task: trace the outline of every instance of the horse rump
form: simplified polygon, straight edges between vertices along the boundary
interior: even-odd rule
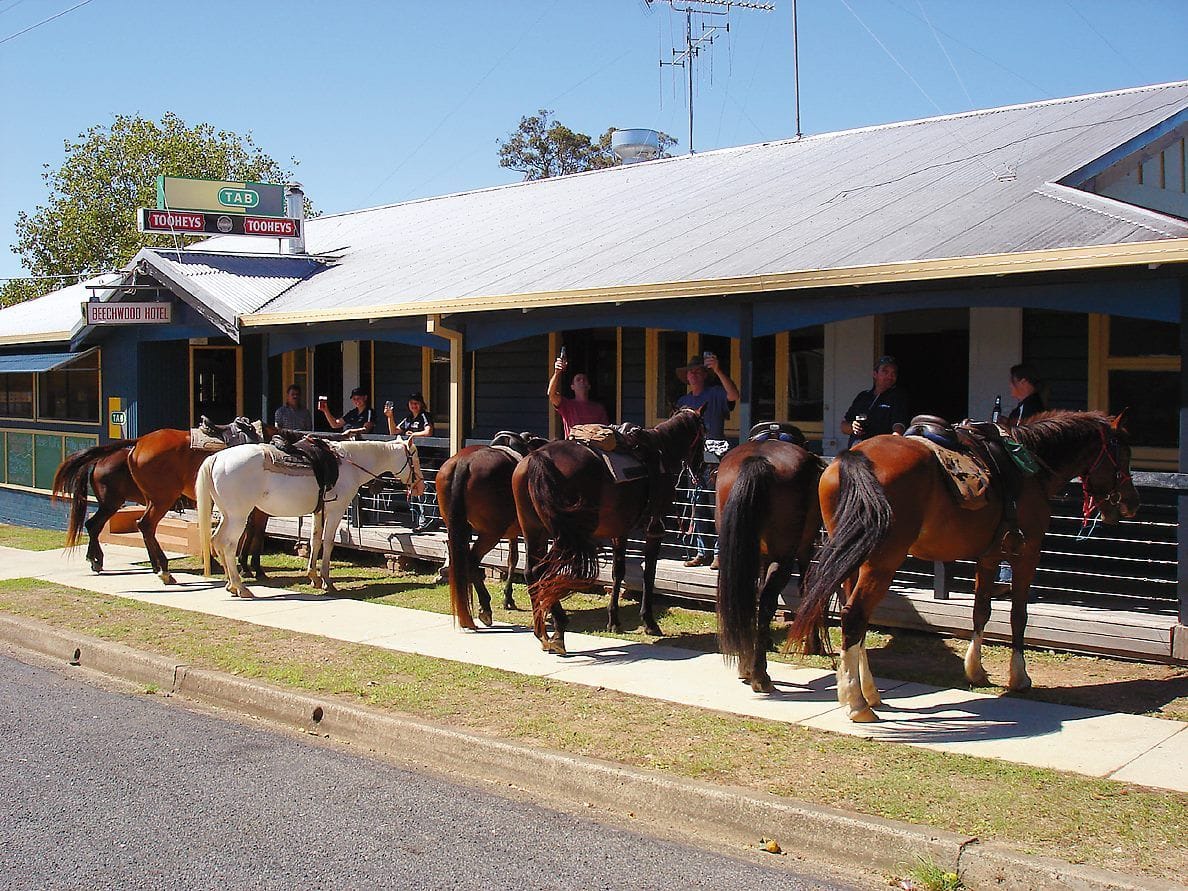
[[[438,474],[438,495],[446,505],[446,522],[449,565],[448,574],[451,608],[454,616],[460,627],[475,630],[476,626],[472,615],[473,593],[470,581],[471,561],[470,549],[472,528],[467,518],[466,503],[466,489],[469,478],[470,469],[466,460],[456,460],[449,469],[443,467]]]
[[[66,536],[66,547],[73,547],[77,542],[84,524],[87,508],[87,492],[94,466],[100,461],[115,453],[135,445],[135,440],[123,440],[112,441],[69,455],[58,467],[51,485],[51,503],[61,499],[69,499],[70,511]]]
[[[719,568],[717,606],[719,647],[724,656],[738,659],[743,665],[751,665],[758,645],[758,592],[760,585],[760,517],[768,516],[767,499],[774,481],[774,469],[764,456],[754,455],[744,460],[734,481],[727,500],[718,516]]]
[[[789,632],[787,647],[805,649],[815,637],[819,638],[829,600],[845,581],[856,572],[888,534],[892,518],[891,508],[869,458],[861,452],[847,450],[840,453],[835,460],[838,470],[838,488],[833,514],[835,526],[818,555],[818,562],[809,570],[804,581],[802,599]]]

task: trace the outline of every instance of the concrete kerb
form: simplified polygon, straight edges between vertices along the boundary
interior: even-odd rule
[[[0,615],[0,637],[16,646],[95,671],[271,721],[444,773],[464,776],[482,783],[501,782],[549,798],[584,802],[676,833],[691,832],[738,844],[756,843],[761,835],[777,839],[785,850],[808,859],[885,873],[903,872],[923,856],[945,870],[959,871],[967,888],[1067,888],[1094,891],[1166,891],[1183,886],[1022,854],[998,843],[980,844],[977,839],[931,828],[854,814],[733,787],[722,786],[573,755],[540,750],[407,717],[389,715],[330,698],[319,698],[214,671],[196,669],[163,657],[22,618]]]

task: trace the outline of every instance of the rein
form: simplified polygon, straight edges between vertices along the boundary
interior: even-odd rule
[[[1103,504],[1119,504],[1122,498],[1121,487],[1132,479],[1129,470],[1122,468],[1117,453],[1117,439],[1110,442],[1103,425],[1099,430],[1101,445],[1096,457],[1086,471],[1081,474],[1083,493],[1082,516],[1082,531],[1088,526],[1090,530],[1077,538],[1088,538],[1095,527]],[[1106,495],[1099,495],[1091,491],[1088,480],[1090,476],[1106,458],[1113,467],[1114,477],[1112,489]],[[1090,517],[1094,518],[1090,527]]]
[[[368,482],[380,478],[381,474],[377,474],[359,464],[340,451],[339,456],[340,460],[360,470],[369,476]],[[410,487],[417,482],[415,470],[410,452],[406,448],[405,453],[405,463],[396,474],[398,481],[400,476],[405,470],[411,466],[413,467],[413,471],[410,475],[409,481],[405,485]]]

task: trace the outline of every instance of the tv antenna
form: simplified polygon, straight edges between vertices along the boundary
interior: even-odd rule
[[[728,16],[732,8],[755,11],[772,12],[775,8],[773,4],[746,0],[642,0],[649,10],[654,4],[665,2],[676,12],[684,13],[686,26],[684,48],[672,48],[672,59],[668,61],[660,60],[660,67],[680,67],[684,69],[687,77],[688,129],[689,154],[694,154],[694,102],[693,98],[694,80],[694,63],[702,51],[709,48],[721,33],[729,33],[729,20],[723,26],[709,25],[704,21],[699,22],[702,32],[695,38],[693,34],[693,16]]]

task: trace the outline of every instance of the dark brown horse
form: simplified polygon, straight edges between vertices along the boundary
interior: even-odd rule
[[[58,468],[52,485],[53,499],[68,499],[71,505],[67,531],[67,546],[74,546],[83,527],[89,535],[87,558],[94,572],[103,571],[103,554],[98,536],[110,518],[128,501],[144,505],[147,509],[137,522],[153,569],[166,584],[174,584],[164,552],[154,535],[159,522],[183,495],[192,500],[198,467],[211,452],[190,448],[190,431],[162,429],[133,440],[116,440],[70,455]],[[259,551],[268,517],[257,513],[252,519],[241,552],[245,561],[252,553],[255,570],[259,574]],[[85,522],[88,483],[94,492],[98,505],[96,513]]]
[[[681,409],[655,428],[634,430],[632,434],[641,451],[654,459],[657,473],[627,482],[615,483],[604,463],[589,447],[572,440],[551,442],[532,453],[517,466],[512,477],[516,508],[527,551],[527,575],[534,616],[534,630],[544,649],[563,655],[567,618],[559,601],[570,592],[591,585],[598,576],[599,540],[610,539],[613,550],[613,589],[608,610],[608,630],[620,631],[618,603],[624,577],[628,534],[641,525],[644,529],[644,573],[640,615],[646,633],[657,636],[662,633],[652,613],[656,565],[664,529],[663,517],[671,508],[677,475],[683,462],[700,469],[704,446],[704,424],[699,410]],[[554,635],[547,635],[546,618],[550,613],[554,621]],[[546,555],[548,536],[555,540]]]
[[[1030,687],[1023,654],[1028,595],[1051,516],[1050,500],[1072,477],[1082,477],[1086,518],[1097,511],[1108,525],[1135,514],[1140,502],[1129,473],[1130,449],[1122,421],[1099,412],[1055,412],[1036,415],[1014,430],[1012,436],[1034,455],[1040,471],[1024,477],[1018,499],[1017,525],[1024,538],[1017,554],[1004,553],[1002,500],[992,486],[988,505],[976,511],[960,508],[933,453],[913,437],[877,436],[839,455],[823,475],[820,486],[821,508],[830,538],[820,552],[818,565],[810,572],[805,594],[790,633],[790,641],[804,641],[823,619],[830,598],[844,581],[847,589],[840,614],[844,650],[837,672],[838,698],[854,722],[878,720],[872,708],[882,702],[865,656],[864,635],[872,613],[887,591],[893,576],[908,554],[932,561],[974,560],[976,564],[973,633],[965,658],[966,677],[977,686],[989,682],[981,660],[981,642],[989,616],[994,573],[1001,560],[1009,562],[1013,571],[1011,621],[1012,651],[1007,688],[1020,691]]]
[[[771,624],[780,594],[796,567],[803,584],[821,521],[818,486],[822,466],[816,456],[799,445],[774,439],[746,443],[726,453],[718,469],[716,489],[719,565],[717,608],[720,651],[729,658],[737,658],[739,676],[757,692],[771,693],[773,688],[767,669],[767,651],[771,645]]]
[[[452,611],[460,627],[476,629],[471,610],[471,585],[477,593],[480,607],[479,620],[489,627],[493,622],[491,598],[483,579],[481,560],[501,539],[508,539],[507,577],[504,587],[504,609],[515,610],[516,606],[512,594],[513,576],[518,559],[518,543],[520,532],[512,489],[512,473],[521,459],[509,449],[484,445],[465,447],[442,464],[436,476],[436,486],[439,508],[447,529],[449,556],[448,570]],[[547,440],[526,435],[522,439],[530,449],[540,448]],[[472,533],[478,533],[475,542],[471,544]]]

